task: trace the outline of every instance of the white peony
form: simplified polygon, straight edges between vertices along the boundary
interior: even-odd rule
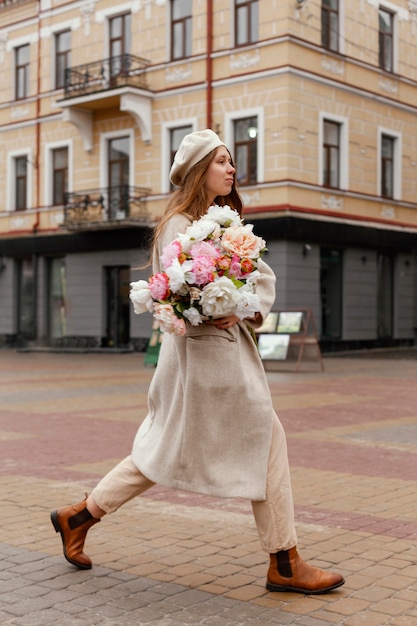
[[[173,307],[169,304],[154,303],[154,316],[158,321],[161,332],[168,332],[180,336],[185,334],[186,328],[184,320],[177,317],[174,312]]]
[[[255,293],[253,291],[250,285],[246,284],[238,290],[238,300],[235,312],[235,315],[241,319],[249,318],[253,318],[260,309],[260,303],[259,296]]]
[[[193,261],[185,261],[181,264],[178,259],[174,259],[171,264],[166,270],[169,281],[169,285],[172,292],[177,294],[184,295],[187,293],[186,288],[186,283],[194,283],[195,277],[192,271]]]
[[[185,309],[183,312],[183,316],[192,324],[190,325],[196,326],[202,323],[203,319],[201,315],[198,310],[194,307],[190,307],[189,309]]]
[[[200,304],[204,315],[215,318],[229,315],[234,313],[238,298],[238,290],[232,281],[227,276],[223,276],[205,286],[200,297]]]
[[[187,253],[195,243],[197,241],[203,241],[219,230],[218,224],[214,221],[210,220],[203,221],[198,219],[198,221],[194,221],[192,225],[188,227],[184,233],[178,235],[177,240],[180,241],[183,251]]]
[[[144,280],[138,280],[140,281],[132,282],[130,284],[131,289],[130,294],[130,299],[133,303],[134,311],[137,314],[143,313],[147,311],[151,313],[153,312],[153,301],[150,290],[148,282]]]
[[[242,224],[242,220],[238,212],[232,209],[227,205],[221,207],[217,205],[209,206],[207,213],[200,220],[207,221],[213,221],[222,226],[230,227],[230,225],[237,226]]]

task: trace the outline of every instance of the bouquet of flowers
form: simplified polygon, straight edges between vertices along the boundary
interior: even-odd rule
[[[185,319],[195,326],[205,321],[234,314],[241,319],[253,317],[259,310],[259,299],[255,291],[256,280],[259,275],[256,264],[266,248],[265,240],[253,234],[253,224],[244,225],[240,215],[228,206],[215,206],[209,207],[206,214],[197,220],[164,249],[161,258],[162,271],[151,276],[148,281],[142,280],[131,283],[130,298],[137,314],[147,311],[151,312],[158,321],[161,331],[183,336],[186,331]]]

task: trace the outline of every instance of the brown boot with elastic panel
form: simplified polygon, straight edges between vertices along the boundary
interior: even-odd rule
[[[337,588],[344,584],[344,578],[339,574],[325,571],[304,562],[298,554],[296,547],[294,547],[289,550],[270,554],[270,566],[268,572],[266,588],[270,591],[283,592],[285,591],[302,593],[308,595],[325,593],[329,591]]]
[[[89,528],[101,520],[92,516],[86,507],[86,499],[81,502],[52,512],[51,515],[51,520],[55,530],[61,534],[64,556],[70,563],[81,569],[90,569],[92,566],[92,561],[83,551],[85,539]]]

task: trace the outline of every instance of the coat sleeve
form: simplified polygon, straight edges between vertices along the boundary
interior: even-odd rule
[[[191,224],[192,220],[183,214],[179,214],[172,217],[166,224],[161,232],[155,248],[153,252],[153,260],[152,264],[154,273],[160,272],[161,270],[160,258],[164,248],[177,238],[179,234],[184,232]]]
[[[260,327],[274,305],[276,293],[275,287],[276,281],[276,277],[272,269],[261,259],[258,262],[258,269],[260,273],[256,283],[256,292],[258,295],[261,303],[260,314],[261,318],[257,317],[256,322],[250,322],[250,325],[255,329]]]

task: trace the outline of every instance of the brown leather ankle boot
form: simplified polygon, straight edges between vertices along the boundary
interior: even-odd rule
[[[344,584],[344,580],[342,576],[336,573],[327,572],[304,562],[298,554],[296,547],[294,547],[289,550],[270,554],[270,566],[268,571],[266,588],[271,591],[275,591],[280,592],[284,591],[297,592],[305,594],[321,594],[336,588]]]
[[[52,512],[51,515],[51,520],[55,530],[61,534],[64,554],[65,558],[72,564],[81,569],[90,569],[92,566],[92,561],[83,551],[84,544],[87,532],[91,526],[100,521],[92,516],[86,507],[86,499],[81,502]]]

